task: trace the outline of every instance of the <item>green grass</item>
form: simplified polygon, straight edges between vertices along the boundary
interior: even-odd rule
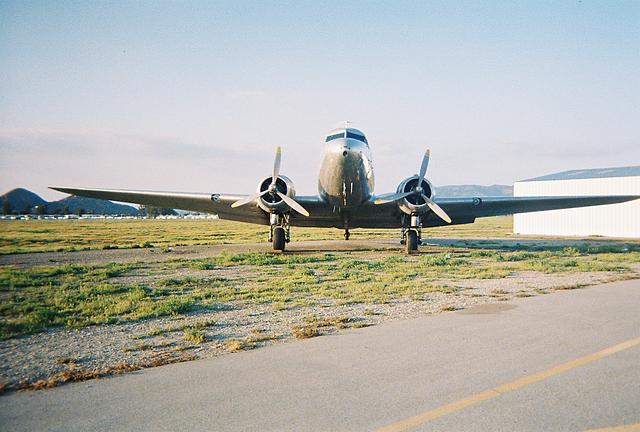
[[[241,273],[239,279],[225,279],[213,270],[211,277],[175,277],[149,282],[130,284],[120,282],[120,277],[147,270],[152,264],[108,264],[100,266],[69,265],[26,269],[0,268],[0,292],[3,300],[0,306],[0,337],[4,339],[40,331],[50,327],[63,326],[75,328],[89,325],[167,316],[183,315],[199,309],[216,308],[222,303],[235,302],[271,304],[277,309],[285,309],[299,305],[311,305],[328,300],[338,304],[362,303],[381,304],[404,298],[422,300],[434,292],[453,293],[455,289],[437,281],[459,279],[502,278],[518,271],[556,272],[627,271],[630,263],[640,262],[640,252],[619,252],[589,253],[572,250],[533,252],[479,252],[462,249],[411,256],[389,254],[380,256],[364,253],[284,255],[250,253],[221,255],[203,260],[181,260],[170,263],[177,270],[199,268],[204,261],[237,269]]]
[[[76,328],[94,324],[112,323],[122,320],[133,320],[163,316],[184,314],[195,308],[195,301],[187,296],[164,289],[152,289],[146,286],[123,284],[110,280],[140,267],[134,264],[110,264],[103,266],[91,266],[69,265],[54,267],[39,267],[27,269],[0,268],[0,294],[2,298],[0,305],[0,338],[4,339],[45,330],[50,327],[61,326]]]
[[[482,252],[455,249],[411,256],[391,254],[382,255],[362,253],[289,255],[257,253],[225,254],[205,259],[184,259],[171,262],[175,270],[202,269],[202,263],[237,268],[240,278],[227,280],[212,269],[212,275],[203,277],[185,276],[132,284],[121,283],[121,277],[149,270],[154,264],[131,263],[127,264],[108,264],[99,266],[69,265],[24,269],[0,268],[0,337],[4,339],[40,331],[50,327],[63,326],[75,328],[89,325],[167,316],[183,315],[199,309],[217,308],[221,303],[236,302],[270,304],[280,310],[299,305],[311,305],[328,300],[338,304],[362,303],[381,304],[404,298],[421,300],[436,292],[453,293],[455,289],[437,281],[463,279],[502,278],[519,271],[533,271],[546,273],[603,271],[608,272],[626,272],[629,264],[640,262],[640,252],[601,252],[595,249],[585,253],[576,249],[536,252]]]
[[[628,270],[628,264],[640,262],[640,252],[612,253],[585,253],[574,250],[534,252],[513,252],[479,253],[462,249],[412,256],[391,255],[313,254],[308,255],[230,254],[209,258],[208,262],[237,267],[241,277],[235,280],[221,278],[213,269],[211,277],[174,277],[146,283],[129,284],[120,282],[120,276],[147,270],[152,264],[109,264],[101,266],[71,265],[25,269],[0,268],[0,292],[3,300],[0,306],[0,338],[8,338],[31,333],[57,326],[75,328],[89,325],[167,316],[179,316],[199,309],[216,308],[221,303],[234,302],[267,303],[281,309],[328,300],[340,304],[360,303],[375,304],[387,303],[399,299],[424,299],[434,292],[453,293],[456,289],[438,282],[444,280],[490,278],[502,278],[518,271],[534,271],[547,273],[604,271],[623,272]],[[182,260],[171,263],[177,269],[199,268],[203,260]]]
[[[66,265],[26,268],[0,267],[0,338],[5,339],[42,331],[52,327],[80,328],[85,326],[168,316],[180,316],[201,310],[216,309],[228,303],[269,304],[275,310],[288,310],[303,306],[331,304],[339,305],[363,303],[372,305],[388,303],[401,299],[426,300],[435,293],[456,293],[455,280],[504,278],[516,272],[531,271],[546,273],[587,272],[628,272],[630,265],[640,263],[640,245],[615,243],[601,245],[584,242],[570,248],[549,246],[540,251],[538,245],[490,246],[484,249],[475,249],[464,244],[454,247],[429,246],[422,254],[406,256],[397,251],[350,251],[326,253],[280,254],[247,252],[234,254],[225,253],[201,259],[175,259],[159,258],[158,262],[140,263],[110,263],[102,265]],[[100,247],[100,238],[109,239],[109,244],[121,247],[144,244],[143,240],[158,235],[154,243],[185,241],[217,242],[227,238],[219,233],[232,226],[223,221],[86,221],[88,228],[81,225],[69,225],[79,221],[0,222],[1,228],[12,227],[13,233],[2,232],[3,240],[10,237],[17,241],[12,247],[19,247],[20,241],[34,241],[26,250],[41,247],[65,247],[75,241],[76,229],[84,233],[84,240],[95,242],[89,247]],[[152,329],[146,337],[183,330],[193,344],[205,328],[196,325],[189,331],[183,326]],[[264,233],[252,225],[237,224],[230,232],[247,234],[245,241],[260,241]],[[484,226],[493,235],[508,232],[508,218],[487,219]],[[336,234],[336,230],[303,231],[321,237],[327,233]],[[50,236],[51,242],[40,242],[39,236]],[[464,235],[476,234],[481,224],[468,232]],[[454,227],[451,232],[459,236],[461,232]],[[163,279],[157,279],[157,274],[167,274]]]
[[[318,255],[272,254],[248,252],[234,254],[226,253],[203,259],[176,259],[171,261],[177,269],[185,267],[203,270],[211,270],[216,268],[243,265],[261,266],[288,265],[310,263],[332,260],[336,257],[331,254]]]

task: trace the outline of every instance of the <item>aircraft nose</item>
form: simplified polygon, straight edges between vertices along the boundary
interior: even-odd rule
[[[344,158],[348,158],[352,155],[356,154],[358,150],[358,146],[348,140],[344,139],[339,142],[335,139],[331,144],[331,153],[335,154],[336,156],[340,155]]]
[[[353,151],[352,147],[347,140],[345,140],[342,145],[342,156],[345,157],[349,156],[349,154]]]

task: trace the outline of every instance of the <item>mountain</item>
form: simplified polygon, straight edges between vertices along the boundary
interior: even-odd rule
[[[22,213],[29,212],[36,206],[48,203],[36,194],[28,190],[22,188],[18,188],[10,191],[1,196],[0,197],[0,205],[2,208],[4,213]]]
[[[36,194],[28,190],[21,188],[10,190],[0,197],[0,205],[5,214],[11,213],[15,214],[22,213],[37,213],[35,206],[45,206],[46,210],[44,212],[48,214],[62,213],[66,210],[69,213],[76,213],[81,209],[82,213],[101,214],[138,215],[138,209],[128,205],[117,204],[110,201],[97,199],[72,196],[56,201],[48,202]]]
[[[440,198],[445,197],[464,197],[462,196],[471,197],[476,196],[476,197],[499,196],[513,196],[513,186],[505,185],[493,185],[489,186],[475,185],[448,185],[444,186],[435,187],[436,196]]]
[[[56,201],[50,202],[47,207],[48,213],[63,213],[66,207],[68,213],[77,213],[80,209],[83,213],[100,214],[107,214],[130,215],[134,216],[138,214],[138,210],[132,206],[114,203],[110,201],[98,199],[72,196]]]

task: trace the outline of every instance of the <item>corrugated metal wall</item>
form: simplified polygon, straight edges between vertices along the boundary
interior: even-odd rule
[[[564,236],[596,236],[640,238],[640,200],[635,200],[626,203],[592,207],[519,214],[514,215],[514,233],[525,234]],[[561,196],[580,195],[584,196],[595,195],[640,195],[640,176],[634,177],[624,177],[566,180],[534,181],[515,182],[514,187],[514,196]]]

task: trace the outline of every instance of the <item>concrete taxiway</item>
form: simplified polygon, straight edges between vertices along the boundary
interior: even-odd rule
[[[390,322],[377,326],[200,361],[171,365],[107,379],[67,385],[55,389],[33,392],[17,392],[0,397],[0,430],[22,430],[96,431],[127,430],[171,431],[175,430],[362,431],[378,430],[467,431],[577,431],[624,426],[621,430],[636,430],[640,417],[640,280],[633,280],[484,306],[411,320]]]

